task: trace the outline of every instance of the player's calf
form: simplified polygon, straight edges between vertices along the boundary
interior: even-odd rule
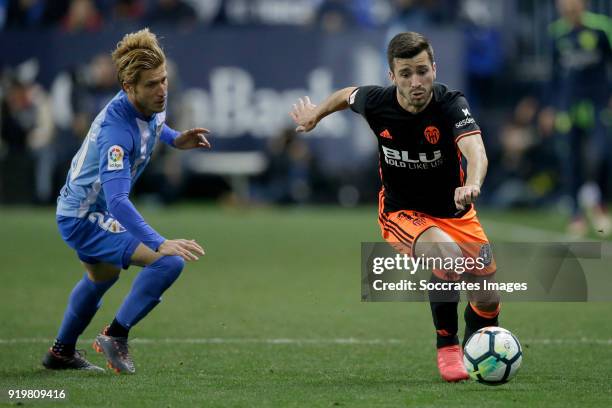
[[[462,344],[464,346],[473,333],[482,328],[492,326],[499,326],[499,319],[498,319],[501,307],[499,300],[495,301],[485,302],[469,302],[466,306],[464,314],[465,322],[466,323],[464,336]]]
[[[496,290],[482,290],[468,291],[468,297],[469,301],[465,308],[464,317],[466,323],[464,336],[462,344],[465,345],[472,334],[482,328],[492,326],[499,326],[500,301],[501,301],[500,293]],[[480,276],[468,275],[464,276],[469,282],[478,283],[480,288],[485,287],[483,283],[485,279],[489,282],[494,282],[494,274]]]
[[[143,268],[134,281],[130,292],[125,299],[118,312],[116,318],[117,321],[128,330],[136,324],[150,312],[156,305],[160,303],[162,294],[176,281],[184,267],[185,262],[180,256],[163,256],[151,264]]]
[[[436,344],[438,348],[459,344],[457,335],[458,329],[458,318],[457,309],[460,296],[459,291],[455,290],[430,290],[428,293],[434,326],[436,330]],[[445,281],[432,274],[430,281],[432,283],[444,283]]]
[[[161,302],[161,296],[178,278],[184,267],[185,262],[180,256],[164,256],[149,265],[143,268],[134,281],[131,291],[125,299],[111,325],[106,327],[101,334],[97,336],[93,346],[95,350],[104,354],[110,367],[118,373],[135,373],[135,366],[128,349],[128,342],[129,330],[150,312],[155,306]]]
[[[45,355],[42,364],[49,369],[60,369],[103,370],[87,361],[81,353],[75,350],[77,339],[89,323],[101,305],[103,295],[117,280],[118,273],[102,281],[94,281],[86,272],[83,277],[75,286],[71,292],[58,335],[53,345]]]

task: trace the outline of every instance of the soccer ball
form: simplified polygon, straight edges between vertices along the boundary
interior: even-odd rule
[[[517,338],[509,331],[500,327],[485,327],[475,332],[467,341],[464,348],[464,363],[467,371],[472,378],[484,384],[491,385],[499,385],[507,382],[514,376],[520,367],[522,362],[522,348]]]

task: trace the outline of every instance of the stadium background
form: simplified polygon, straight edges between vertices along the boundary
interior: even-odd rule
[[[0,327],[0,388],[66,388],[73,406],[99,405],[110,386],[119,405],[306,406],[488,405],[571,406],[605,406],[612,402],[612,367],[612,332],[610,303],[550,304],[505,303],[502,324],[515,332],[526,348],[525,367],[514,382],[500,392],[473,384],[457,387],[439,382],[434,364],[433,333],[427,304],[368,304],[359,302],[359,242],[379,240],[374,206],[378,184],[375,142],[364,120],[348,111],[325,119],[316,132],[295,139],[287,112],[296,98],[307,94],[316,103],[337,87],[387,83],[384,50],[390,36],[409,29],[427,34],[435,49],[440,81],[465,92],[483,132],[491,163],[479,207],[485,229],[493,241],[564,241],[572,238],[564,232],[570,210],[563,189],[556,137],[541,126],[539,114],[547,103],[551,49],[547,26],[558,17],[553,1],[407,0],[182,0],[99,0],[26,1],[0,0],[0,101],[0,217],[3,233],[0,239]],[[166,236],[194,236],[209,251],[205,260],[191,266],[166,296],[162,305],[135,330],[134,352],[139,373],[136,377],[85,377],[42,372],[37,363],[57,327],[69,290],[81,274],[75,257],[61,241],[54,225],[53,204],[71,160],[95,114],[118,89],[108,54],[123,34],[147,26],[160,35],[171,64],[169,120],[178,129],[200,125],[212,129],[213,151],[184,153],[161,149],[137,187],[134,199],[148,221]],[[105,304],[83,336],[88,340],[107,322],[130,286],[132,269],[105,298]],[[610,1],[591,0],[590,10],[612,16]]]

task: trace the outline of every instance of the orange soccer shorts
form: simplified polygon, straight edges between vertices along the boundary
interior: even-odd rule
[[[475,258],[479,257],[483,260],[484,268],[476,268],[466,271],[472,275],[485,276],[495,273],[497,265],[492,255],[488,239],[481,225],[473,206],[467,213],[460,218],[438,218],[419,212],[413,211],[408,209],[389,213],[383,212],[384,190],[379,193],[379,223],[382,235],[385,240],[401,252],[414,256],[414,243],[423,232],[432,227],[438,227],[452,238],[461,250],[464,258]],[[454,273],[450,274],[442,270],[433,269],[433,273],[441,279],[450,280],[457,280],[461,277]]]

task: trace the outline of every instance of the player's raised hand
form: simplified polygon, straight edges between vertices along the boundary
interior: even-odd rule
[[[466,185],[466,186],[455,188],[454,200],[457,210],[464,210],[467,205],[474,203],[480,194],[480,188],[475,185]]]
[[[310,100],[308,96],[305,96],[305,99],[299,98],[297,103],[293,105],[293,110],[289,113],[292,118],[297,125],[296,132],[307,132],[311,130],[315,127],[317,123],[317,119],[315,111],[316,107]]]
[[[157,251],[163,255],[179,256],[188,261],[194,261],[199,259],[198,255],[203,256],[205,253],[203,249],[195,240],[177,239],[173,240],[167,240],[162,243]]]
[[[204,148],[210,148],[211,146],[207,139],[206,140],[206,135],[210,134],[210,130],[203,128],[195,128],[183,132],[174,140],[174,144],[177,148],[185,150],[185,149]]]

